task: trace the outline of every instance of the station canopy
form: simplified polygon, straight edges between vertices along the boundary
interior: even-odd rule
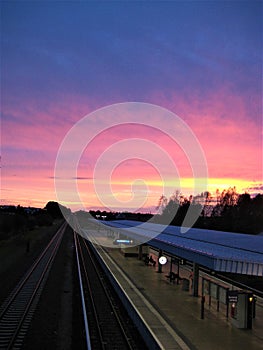
[[[126,220],[116,220],[102,223],[113,228],[119,233],[135,240],[139,243],[140,241],[145,242],[151,246],[161,250],[172,256],[176,256],[185,259],[203,266],[215,271],[235,273],[259,276],[263,276],[263,236],[219,231],[203,229],[190,228],[187,232],[181,233],[181,227],[156,224],[148,222],[142,222]]]

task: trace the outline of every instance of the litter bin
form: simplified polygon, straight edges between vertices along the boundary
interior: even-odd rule
[[[182,290],[185,291],[189,291],[190,281],[188,279],[184,278],[182,281]]]

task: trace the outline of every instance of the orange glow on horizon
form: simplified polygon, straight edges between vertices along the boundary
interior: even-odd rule
[[[118,211],[132,210],[139,211],[147,211],[147,208],[153,212],[157,205],[160,197],[163,193],[163,184],[160,180],[152,179],[143,181],[137,181],[134,189],[132,183],[126,179],[119,179],[112,182],[112,193],[101,193],[99,199],[94,189],[92,180],[84,179],[79,181],[79,189],[80,197],[86,210],[95,209]],[[2,196],[1,205],[18,205],[36,207],[44,207],[49,200],[57,200],[55,190],[51,190],[53,183],[53,179],[40,180],[20,178],[18,187],[17,179],[13,179],[16,183],[16,190],[10,191],[4,188],[2,190]],[[236,187],[237,193],[262,193],[262,191],[251,190],[258,184],[259,186],[261,182],[252,182],[244,179],[224,178],[208,178],[207,189],[213,196],[218,188],[220,192],[231,187]],[[180,187],[176,185],[174,178],[165,183],[170,186],[166,189],[167,197],[172,196],[177,190],[182,194],[186,196],[193,194],[193,188],[194,182],[192,178],[180,178]],[[143,207],[137,208],[129,207],[129,203],[135,194],[141,202]],[[106,203],[110,202],[113,197],[118,200],[120,206],[108,208],[103,205],[104,199]],[[79,203],[73,203],[69,201],[61,204],[71,208],[74,211],[80,209]]]

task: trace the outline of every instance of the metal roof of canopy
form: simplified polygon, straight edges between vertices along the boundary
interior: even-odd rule
[[[211,230],[190,228],[186,233],[181,233],[181,228],[176,226],[169,226],[144,222],[124,220],[103,222],[103,224],[116,228],[122,233],[134,239],[148,241],[148,244],[156,248],[161,249],[170,254],[175,255],[188,260],[199,264],[216,271],[245,274],[259,276],[263,276],[263,236],[217,231]]]

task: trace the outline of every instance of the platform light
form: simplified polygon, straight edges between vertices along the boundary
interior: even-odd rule
[[[167,262],[167,258],[165,256],[161,256],[159,259],[159,263],[162,265],[165,265]]]

